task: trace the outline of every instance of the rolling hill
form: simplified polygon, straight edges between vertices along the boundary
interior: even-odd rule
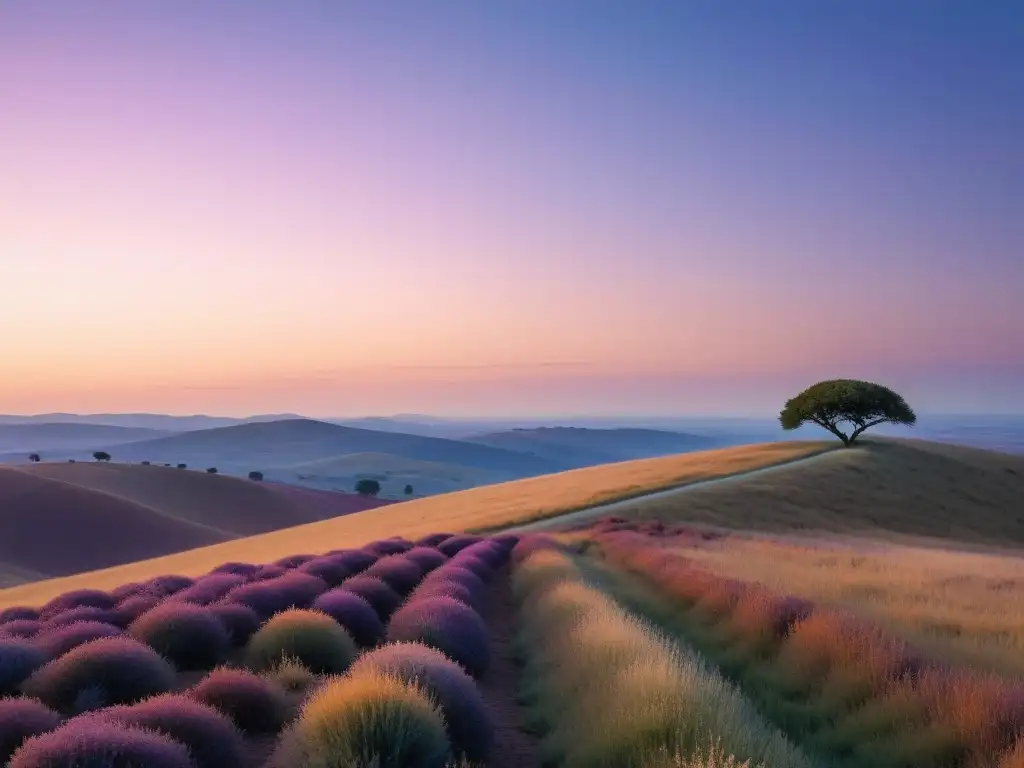
[[[406,458],[385,453],[364,452],[343,455],[294,465],[290,467],[268,469],[265,474],[268,479],[331,490],[352,488],[358,479],[377,479],[381,484],[383,497],[402,498],[406,484],[413,486],[415,497],[444,493],[506,480],[505,473],[472,467]]]
[[[201,472],[153,467],[90,463],[62,464],[43,463],[23,468],[0,468],[0,581],[10,584],[80,572],[175,552],[360,511],[387,503],[362,497],[237,479]]]
[[[167,436],[169,432],[155,429],[72,422],[39,422],[41,423],[0,424],[0,454],[15,454],[10,458],[24,462],[28,453],[35,452],[44,454],[48,451],[58,451],[62,452],[82,450],[99,445],[114,445]]]
[[[660,488],[670,487],[791,461],[835,448],[833,442],[791,442],[737,447],[598,466],[429,497],[241,539],[226,541],[188,551],[69,577],[53,579],[0,591],[0,605],[34,604],[66,590],[87,586],[101,589],[165,573],[197,575],[231,559],[262,563],[299,552],[317,553],[396,535],[412,537],[441,530],[458,531],[506,526]],[[159,472],[179,472],[155,467],[137,469]],[[94,534],[87,540],[105,546]]]
[[[291,419],[188,432],[168,437],[109,447],[116,460],[132,462],[147,460],[156,463],[187,463],[191,466],[215,466],[222,470],[240,473],[268,468],[282,468],[352,453],[382,453],[420,461],[430,461],[488,470],[499,474],[505,479],[556,472],[566,468],[565,464],[513,451],[460,441],[406,434],[354,428],[307,419]]]
[[[515,429],[466,438],[467,442],[526,453],[576,468],[593,465],[709,449],[721,445],[714,438],[661,430],[620,428],[612,429],[597,429],[574,427],[543,427],[528,429]]]

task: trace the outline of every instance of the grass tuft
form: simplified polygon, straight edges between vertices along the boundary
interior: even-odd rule
[[[255,671],[269,671],[286,659],[296,660],[317,674],[337,674],[346,671],[358,654],[358,646],[348,632],[330,616],[316,611],[293,609],[276,615],[265,624],[260,629],[250,640],[245,650],[246,664]]]
[[[451,752],[443,717],[438,707],[423,690],[396,677],[368,671],[359,675],[337,678],[322,686],[305,705],[298,720],[286,735],[272,764],[284,768],[349,768],[353,766],[415,766],[419,768],[446,768]]]

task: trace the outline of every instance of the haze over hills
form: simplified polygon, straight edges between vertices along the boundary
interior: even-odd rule
[[[711,437],[658,430],[618,428],[612,429],[592,429],[576,427],[539,427],[497,432],[467,438],[468,442],[509,450],[515,450],[562,463],[567,463],[574,468],[613,462],[706,449],[722,444],[720,440]]]
[[[100,444],[112,445],[167,436],[169,431],[146,428],[114,426],[79,422],[43,422],[41,423],[0,424],[0,453],[12,452],[25,453],[32,452],[45,453],[52,450],[62,452],[85,449]]]

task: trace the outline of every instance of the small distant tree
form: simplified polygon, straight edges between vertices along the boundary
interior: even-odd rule
[[[187,464],[183,463],[176,464],[178,469],[185,469],[187,468]]]
[[[218,472],[217,468],[215,467],[211,467],[206,469],[207,474],[217,474]]]
[[[68,459],[69,463],[76,463],[76,460],[74,459]]]
[[[36,453],[31,453],[28,458],[31,463],[38,463],[42,460],[40,454]]]
[[[93,453],[93,457],[96,461],[101,462],[107,462],[111,461],[112,456],[108,453],[103,451],[98,451]]]
[[[146,466],[150,466],[151,464],[151,462],[147,460],[145,460],[141,462],[141,465]]]
[[[251,471],[248,475],[248,479],[255,481],[263,481],[264,477],[263,473],[259,471]]]
[[[841,379],[824,381],[813,385],[787,402],[779,417],[782,427],[787,430],[795,429],[806,423],[813,423],[829,431],[841,440],[845,446],[853,445],[859,436],[868,428],[885,423],[902,424],[912,426],[917,422],[915,413],[901,396],[884,386],[860,380]],[[849,434],[839,427],[845,423],[852,428]]]
[[[379,481],[371,479],[360,479],[355,485],[355,489],[356,493],[366,496],[377,496],[381,489]]]
[[[404,488],[404,495],[409,496],[413,495],[414,491],[413,487],[411,484],[407,484]]]

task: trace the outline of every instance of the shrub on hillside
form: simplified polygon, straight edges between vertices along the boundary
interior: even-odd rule
[[[464,551],[451,558],[448,564],[453,567],[460,567],[470,571],[478,577],[482,582],[486,583],[490,581],[494,574],[494,568],[477,555],[472,554],[468,554]]]
[[[15,753],[6,768],[195,768],[186,747],[179,742],[149,730],[129,727],[90,717],[73,720],[55,730],[28,739]]]
[[[520,540],[521,536],[517,534],[510,534],[500,534],[495,536],[490,539],[495,545],[499,546],[507,552],[510,552],[518,542]]]
[[[349,674],[355,677],[370,669],[386,675],[394,675],[409,683],[418,683],[439,705],[444,716],[455,756],[476,763],[486,763],[494,743],[494,725],[487,706],[476,684],[463,668],[439,651],[419,643],[400,642],[387,645],[361,656],[352,667]]]
[[[480,536],[465,534],[453,536],[443,541],[437,545],[437,549],[447,556],[452,557],[463,549],[482,540]]]
[[[509,557],[514,565],[523,561],[535,552],[542,550],[550,550],[561,551],[563,548],[557,540],[547,534],[539,533],[523,535],[512,549]]]
[[[478,677],[487,671],[490,661],[489,635],[482,619],[475,611],[457,600],[446,597],[432,597],[409,602],[396,612],[388,625],[387,636],[390,641],[420,642],[437,649],[466,668],[471,674]]]
[[[384,625],[376,611],[370,603],[362,597],[343,588],[337,588],[329,591],[318,597],[311,607],[328,615],[348,631],[359,646],[366,647],[376,645],[384,636]]]
[[[146,645],[127,637],[112,637],[95,640],[79,646],[37,670],[21,685],[24,692],[39,699],[48,706],[64,714],[73,714],[84,708],[96,708],[106,705],[129,703],[170,690],[175,681],[175,672],[170,663]]]
[[[89,606],[106,609],[113,609],[116,604],[116,598],[104,592],[90,589],[82,589],[64,593],[52,599],[40,609],[39,619],[44,621],[64,611],[84,606]]]
[[[187,469],[187,464],[185,463],[179,463],[176,465],[177,469]]]
[[[176,601],[188,602],[205,605],[218,601],[234,588],[247,582],[246,576],[238,574],[220,572],[208,574],[199,578],[189,587],[177,593],[172,597]]]
[[[339,560],[355,574],[365,571],[369,567],[378,559],[378,555],[361,550],[346,549],[344,550],[336,550],[326,553],[326,555]]]
[[[71,624],[52,627],[44,627],[33,640],[33,645],[45,655],[47,661],[57,658],[77,647],[91,641],[103,638],[116,637],[124,634],[120,627],[105,622],[87,621],[82,621]]]
[[[277,565],[271,564],[265,564],[260,566],[256,573],[251,578],[252,581],[264,581],[279,577],[287,573],[287,569]]]
[[[260,734],[278,732],[288,720],[290,710],[287,698],[281,689],[259,676],[245,670],[220,668],[211,672],[191,689],[190,695],[198,701],[214,707],[231,719],[242,732]]]
[[[486,585],[481,578],[471,571],[463,567],[449,563],[430,573],[416,590],[417,594],[427,594],[437,583],[446,583],[458,585],[469,591],[473,607],[482,607],[487,593]]]
[[[61,721],[60,716],[35,699],[25,697],[0,699],[0,765],[6,765],[9,758],[21,745],[28,738],[53,730],[59,726]]]
[[[371,543],[364,546],[364,550],[379,556],[383,556],[401,554],[407,551],[413,547],[412,543],[400,537],[394,537],[386,539],[380,540]]]
[[[145,643],[171,662],[180,670],[212,669],[226,657],[230,644],[230,638],[224,624],[208,608],[188,603],[171,602],[162,604],[143,614],[128,627],[129,634],[135,639]]]
[[[260,618],[250,607],[235,603],[223,602],[210,605],[209,610],[221,623],[227,631],[231,646],[240,647],[246,644],[251,636],[257,632],[262,622]]]
[[[307,573],[321,579],[330,587],[336,587],[345,579],[354,574],[353,570],[349,568],[341,558],[325,556],[316,558],[300,565],[296,570],[303,573]]]
[[[220,565],[213,569],[210,574],[226,573],[249,577],[253,576],[259,571],[261,566],[255,564],[239,562],[228,562]]]
[[[383,557],[364,572],[365,576],[378,578],[385,582],[400,595],[406,595],[413,590],[423,577],[423,569],[413,561],[406,559],[404,555],[392,555]]]
[[[415,541],[416,546],[432,547],[436,548],[441,542],[445,541],[456,534],[441,532],[426,535]]]
[[[96,717],[126,725],[154,731],[184,744],[187,748],[197,768],[244,768],[246,764],[245,746],[240,732],[231,720],[217,709],[181,694],[166,694],[147,699],[134,705],[113,707],[96,713]]]
[[[32,637],[39,631],[42,625],[38,620],[30,619],[16,619],[0,624],[0,637]]]
[[[148,590],[160,593],[164,595],[171,595],[179,592],[191,586],[194,582],[192,578],[180,575],[162,575],[151,579],[143,583]]]
[[[68,625],[84,621],[99,622],[116,625],[120,624],[120,615],[116,609],[108,609],[91,606],[80,606],[59,613],[46,620],[43,625],[44,630]]]
[[[264,477],[263,473],[259,471],[250,471],[248,475],[248,479],[255,481],[263,481]]]
[[[0,625],[15,620],[30,619],[35,620],[39,618],[39,610],[34,608],[23,606],[13,606],[0,611]]]
[[[296,571],[272,579],[241,585],[230,590],[224,597],[224,601],[238,603],[249,606],[264,620],[279,612],[292,608],[308,608],[318,596],[327,590],[327,586],[321,579]]]
[[[206,473],[211,474],[218,474],[218,469],[215,467],[210,467],[206,469]]]
[[[135,596],[145,592],[144,584],[136,582],[130,582],[118,586],[109,591],[109,596],[118,603],[129,597]]]
[[[286,569],[292,569],[312,560],[316,559],[317,555],[307,554],[297,554],[284,557],[271,563]]]
[[[402,598],[386,583],[380,579],[360,574],[345,580],[340,588],[358,595],[366,600],[374,609],[382,621],[386,621],[402,602]]]
[[[356,643],[346,630],[331,617],[316,611],[293,609],[276,615],[260,628],[246,646],[245,659],[248,666],[257,671],[267,671],[286,659],[295,659],[316,674],[336,674],[344,672],[351,664],[359,652]]]
[[[425,574],[444,564],[449,559],[435,548],[422,546],[417,546],[404,553],[405,558],[417,564]]]
[[[126,627],[134,620],[160,603],[165,598],[144,594],[139,594],[125,599],[119,602],[115,610],[116,616],[116,625],[122,627]]]
[[[8,638],[0,638],[0,695],[15,693],[23,682],[46,662],[46,658],[43,652],[27,641],[22,639]]]
[[[307,766],[415,766],[419,768],[446,768],[451,754],[443,717],[438,707],[423,690],[394,676],[368,671],[356,677],[348,676],[336,679],[321,687],[305,705],[298,720],[285,736],[272,764],[281,768],[303,768]]]
[[[483,603],[482,598],[465,585],[456,581],[445,579],[438,579],[426,582],[416,589],[409,598],[409,602],[418,601],[435,597],[446,597],[454,599],[470,608],[479,611]]]

